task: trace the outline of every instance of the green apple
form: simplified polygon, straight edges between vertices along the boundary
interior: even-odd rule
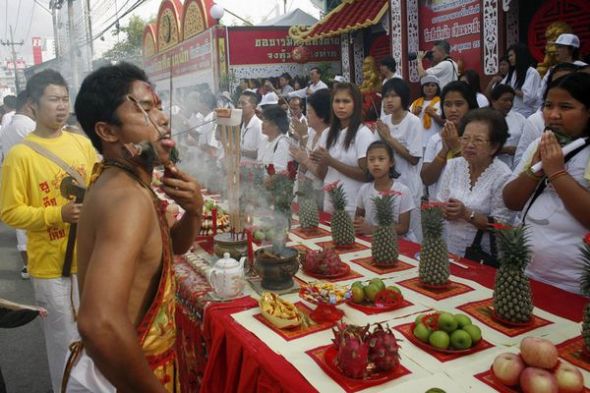
[[[425,316],[425,314],[420,314],[416,317],[415,322],[416,325],[422,322],[422,320]]]
[[[266,235],[264,231],[260,230],[256,230],[253,235],[254,235],[254,239],[258,241],[264,241],[266,237]]]
[[[482,336],[481,329],[477,326],[472,324],[464,327],[463,326],[463,330],[467,332],[471,337],[473,344],[475,344],[481,340]]]
[[[365,287],[364,288],[364,292],[365,296],[370,302],[374,302],[376,295],[381,289],[381,288],[376,285],[372,283]]]
[[[401,293],[401,289],[399,287],[395,286],[387,286],[386,289],[387,289],[398,292],[399,293]]]
[[[383,282],[380,278],[374,278],[369,281],[369,284],[373,284],[375,285],[381,290],[385,288],[385,284]]]
[[[358,287],[363,288],[364,286],[363,282],[361,281],[355,281],[351,286],[351,288],[358,286]]]
[[[472,324],[472,322],[470,318],[467,315],[463,314],[455,314],[454,316],[457,321],[459,329]]]
[[[448,334],[444,331],[440,330],[439,330],[432,332],[429,337],[429,343],[436,348],[443,349],[447,349],[449,346],[450,342],[450,338]]]
[[[453,348],[460,349],[469,349],[472,345],[472,339],[469,333],[461,329],[457,329],[451,334],[450,339],[450,343]]]
[[[422,323],[417,323],[413,331],[414,336],[417,338],[421,341],[427,343],[429,342],[429,338],[432,332],[432,330]]]
[[[446,393],[443,389],[437,388],[432,388],[428,389],[425,393]]]
[[[265,233],[265,238],[266,240],[270,240],[274,239],[275,233],[276,232],[272,229],[267,229]]]
[[[362,286],[352,286],[351,291],[351,297],[353,302],[358,304],[363,302],[365,298],[365,295],[364,290]]]
[[[438,322],[438,329],[442,330],[450,334],[451,333],[455,330],[457,329],[458,325],[457,321],[453,315],[447,312],[443,312],[439,315]]]

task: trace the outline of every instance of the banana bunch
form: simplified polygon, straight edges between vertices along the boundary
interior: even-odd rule
[[[297,327],[301,325],[303,319],[298,309],[291,303],[286,301],[279,296],[271,292],[264,292],[259,301],[261,312],[264,317],[275,326],[280,329]]]
[[[320,303],[336,305],[351,297],[350,288],[329,282],[322,281],[318,281],[307,284],[300,289],[300,296],[304,299],[314,303]]]

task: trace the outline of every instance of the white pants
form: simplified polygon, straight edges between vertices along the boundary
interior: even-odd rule
[[[17,229],[16,228],[17,246],[17,250],[20,252],[26,252],[27,250],[27,235],[25,230]]]
[[[36,304],[48,310],[48,316],[42,320],[52,386],[54,392],[60,392],[61,383],[65,366],[65,360],[69,352],[70,343],[79,339],[78,332],[72,309],[72,300],[77,311],[79,307],[79,297],[77,276],[73,275],[69,278],[42,279],[32,278]]]
[[[85,350],[83,349],[78,360],[72,369],[66,388],[66,393],[115,393],[116,391],[115,387],[109,382],[95,365],[92,359],[87,354]]]

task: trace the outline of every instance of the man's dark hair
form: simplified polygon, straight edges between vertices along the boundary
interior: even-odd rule
[[[16,99],[16,110],[19,111],[28,103],[29,99],[26,89],[19,93]]]
[[[510,85],[504,84],[497,84],[493,89],[490,94],[490,97],[492,101],[496,101],[503,95],[507,93],[511,93],[514,97],[515,93],[515,91]]]
[[[446,53],[447,55],[450,53],[451,47],[449,43],[445,40],[439,40],[434,43],[434,46],[436,46]]]
[[[10,108],[13,109],[17,107],[17,97],[13,95],[8,95],[3,98],[3,103],[6,108]]]
[[[95,125],[99,122],[104,122],[116,125],[121,125],[120,120],[115,113],[118,107],[123,103],[130,91],[133,82],[138,81],[149,83],[147,76],[143,70],[132,64],[123,62],[116,65],[102,67],[88,75],[84,80],[81,86],[75,102],[75,112],[79,122],[85,132],[91,140],[95,148],[102,153],[102,141],[95,131]]]
[[[318,117],[326,124],[330,124],[331,108],[331,95],[329,89],[322,89],[317,91],[307,98],[307,105],[312,107]]]
[[[310,70],[310,72],[314,70],[321,76],[322,74],[322,72],[320,68],[316,67],[312,67]]]
[[[256,106],[258,103],[258,97],[256,93],[249,91],[245,91],[241,93],[241,96],[243,96],[247,97],[253,106]]]
[[[470,69],[469,69],[464,71],[462,75],[461,74],[459,79],[460,79],[464,77],[467,79],[467,82],[476,93],[481,93],[480,81],[480,77],[476,70]]]
[[[265,120],[272,122],[276,125],[279,130],[281,134],[286,134],[289,129],[289,121],[286,112],[279,105],[275,104],[266,105],[263,109],[263,116]]]
[[[393,57],[389,56],[384,58],[378,63],[381,65],[385,66],[393,73],[397,72],[396,71],[397,65],[396,61]]]
[[[288,73],[286,72],[282,74],[281,73],[280,77],[285,79],[290,83],[292,79],[291,75]]]
[[[199,99],[209,110],[213,110],[217,105],[217,100],[214,94],[210,91],[204,91],[200,93]]]
[[[32,102],[38,103],[40,99],[43,95],[45,90],[48,85],[55,85],[65,87],[69,91],[67,83],[63,77],[60,73],[52,69],[47,69],[35,74],[27,81],[26,90]]]

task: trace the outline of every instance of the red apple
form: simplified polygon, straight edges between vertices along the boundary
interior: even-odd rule
[[[548,371],[540,368],[532,367],[528,367],[520,374],[520,386],[523,392],[524,393],[558,393],[558,387],[556,377]]]
[[[560,363],[554,373],[556,378],[559,390],[559,393],[578,393],[584,391],[584,378],[582,374],[578,368],[568,363],[560,362]]]
[[[525,363],[529,366],[547,369],[551,369],[557,365],[559,355],[557,349],[553,343],[546,339],[535,337],[526,337],[521,342],[520,347],[521,355]]]
[[[513,386],[518,384],[521,372],[525,369],[526,366],[520,356],[517,354],[507,352],[499,355],[495,358],[492,367],[493,374],[500,382],[507,386]]]

